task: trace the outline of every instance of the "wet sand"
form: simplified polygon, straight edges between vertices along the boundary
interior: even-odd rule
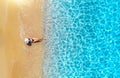
[[[0,45],[0,49],[1,53],[0,54],[0,58],[3,60],[0,60],[0,68],[4,70],[0,70],[0,73],[2,72],[4,74],[0,74],[0,76],[0,78],[42,78],[42,67],[41,69],[43,55],[43,51],[44,41],[40,43],[33,44],[32,46],[28,46],[24,44],[23,39],[26,37],[39,37],[39,38],[43,36],[42,34],[43,32],[43,0],[30,0],[28,4],[27,2],[26,3],[18,5],[15,0],[8,0],[8,4],[7,4],[6,8],[2,7],[4,6],[0,7],[1,8],[6,9],[8,10],[3,12],[4,15],[7,11],[7,16],[1,18],[5,18],[4,22],[1,23],[0,30],[0,34],[2,38],[1,37],[0,43],[4,45]],[[25,1],[28,1],[28,0],[23,0]],[[0,19],[0,20],[4,20],[2,19]]]

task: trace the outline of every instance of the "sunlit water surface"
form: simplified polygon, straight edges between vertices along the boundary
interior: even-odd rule
[[[45,13],[46,11],[45,18],[45,27],[44,29],[45,33],[44,33],[48,40],[46,41],[45,46],[45,53],[43,69],[45,78],[119,78],[120,76],[120,7],[120,1],[118,0],[47,0],[46,2]]]

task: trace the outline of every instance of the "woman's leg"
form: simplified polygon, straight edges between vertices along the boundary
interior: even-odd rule
[[[32,38],[33,42],[32,40],[33,43],[40,42],[44,40],[43,36],[42,38]]]

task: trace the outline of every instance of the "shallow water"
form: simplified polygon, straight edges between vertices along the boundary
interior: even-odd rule
[[[3,16],[1,17],[0,18],[0,55],[1,60],[0,61],[0,69],[3,69],[1,70],[0,71],[0,78],[41,78],[42,76],[42,69],[41,69],[43,50],[43,42],[34,44],[30,47],[24,44],[23,39],[26,37],[42,37],[42,27],[43,9],[43,0],[39,1],[41,0],[3,0],[1,1],[0,2],[0,16]]]
[[[46,8],[45,21],[44,26],[45,24],[45,30],[44,28],[45,33],[44,35],[50,39],[45,42],[45,47],[48,49],[45,49],[44,66],[43,64],[44,74],[45,78],[119,78],[120,74],[120,44],[119,46],[120,38],[120,7],[120,1],[118,0],[46,0],[47,4]]]

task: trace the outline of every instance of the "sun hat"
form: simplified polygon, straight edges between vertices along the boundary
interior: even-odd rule
[[[25,38],[24,41],[26,44],[30,44],[31,42],[30,38]]]

